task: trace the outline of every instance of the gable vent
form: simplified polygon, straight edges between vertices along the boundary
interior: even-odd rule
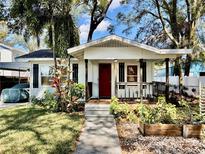
[[[98,44],[93,46],[94,47],[135,47],[132,45],[128,44],[115,40],[111,40],[101,43]]]

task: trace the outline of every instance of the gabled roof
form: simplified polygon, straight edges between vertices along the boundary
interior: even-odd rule
[[[2,48],[3,49],[10,50],[12,52],[17,55],[22,55],[26,53],[20,50],[7,45],[0,43],[0,50]]]
[[[125,38],[114,35],[109,35],[111,36],[104,37],[100,39],[92,41],[92,42],[87,43],[71,48],[67,49],[68,53],[72,55],[73,54],[81,51],[87,48],[92,47],[105,47],[105,42],[106,44],[107,42],[107,46],[106,47],[136,47],[153,52],[157,53],[158,54],[177,54],[181,55],[191,53],[192,51],[192,49],[159,49],[154,47],[139,43],[135,41],[130,40]],[[112,43],[110,42],[111,40],[112,42]]]

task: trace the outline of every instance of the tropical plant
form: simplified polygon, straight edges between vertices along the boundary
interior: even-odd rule
[[[9,16],[8,24],[10,31],[14,33],[21,34],[24,36],[25,40],[29,40],[30,36],[35,36],[37,40],[37,44],[40,45],[40,35],[46,30],[48,34],[48,39],[47,43],[51,48],[55,41],[55,50],[60,56],[64,56],[66,52],[65,52],[67,48],[72,47],[79,44],[79,40],[77,28],[75,26],[72,15],[70,14],[74,1],[72,0],[55,1],[53,0],[32,0],[28,1],[26,0],[18,1],[12,0]],[[54,31],[52,35],[52,25],[54,26]]]
[[[79,104],[78,99],[83,98],[84,96],[84,85],[80,84],[77,84],[73,81],[67,78],[68,75],[69,77],[71,72],[70,69],[67,63],[69,62],[64,59],[58,60],[57,67],[53,67],[54,72],[53,70],[54,75],[53,80],[53,86],[56,90],[55,94],[58,102],[59,102],[58,106],[58,110],[61,111],[72,112],[75,107]]]

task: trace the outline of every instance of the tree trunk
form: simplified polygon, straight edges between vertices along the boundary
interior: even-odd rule
[[[184,70],[185,71],[184,75],[187,76],[189,76],[190,72],[191,64],[192,59],[191,55],[188,54],[186,58]]]
[[[92,41],[92,37],[94,32],[96,28],[93,27],[95,26],[91,24],[90,27],[89,33],[88,34],[87,43],[91,41]]]

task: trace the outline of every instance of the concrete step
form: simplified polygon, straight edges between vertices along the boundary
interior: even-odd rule
[[[109,110],[86,110],[85,113],[85,115],[110,115],[110,114]]]
[[[110,109],[110,105],[100,105],[90,104],[86,104],[85,107],[85,111],[90,110],[109,110]]]
[[[85,115],[86,119],[92,120],[101,119],[112,119],[115,117],[112,115]]]

